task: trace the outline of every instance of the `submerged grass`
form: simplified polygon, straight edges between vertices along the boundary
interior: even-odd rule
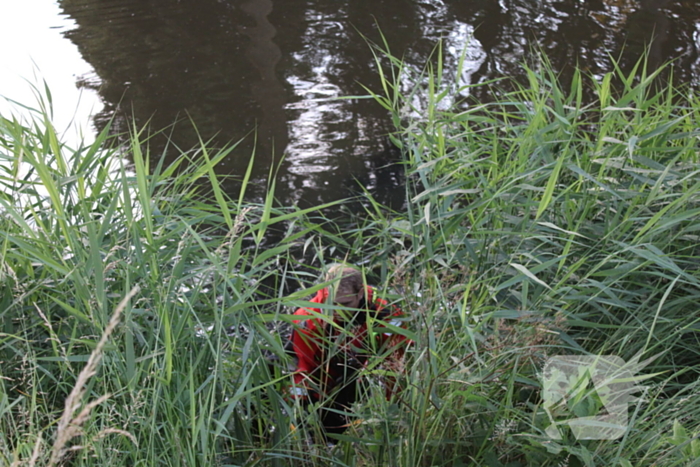
[[[459,90],[443,71],[440,56],[407,92],[403,63],[381,50],[383,93],[374,97],[391,112],[398,127],[393,139],[405,153],[408,178],[405,212],[390,212],[367,196],[366,209],[355,227],[339,232],[316,221],[323,207],[306,210],[274,207],[274,184],[265,202],[247,205],[242,194],[230,199],[212,169],[230,150],[210,151],[204,143],[166,168],[151,158],[145,136],[135,131],[128,146],[106,151],[107,129],[92,145],[71,149],[62,144],[44,113],[28,125],[9,119],[0,119],[0,361],[0,463],[8,465],[397,465],[621,465],[692,465],[700,454],[700,373],[699,258],[700,202],[698,98],[678,89],[654,89],[654,75],[625,75],[619,70],[595,80],[579,73],[565,90],[549,67],[528,70],[530,85],[501,95],[493,103],[458,106],[452,103]],[[314,441],[315,411],[307,415],[285,397],[286,375],[265,363],[267,354],[284,355],[278,325],[314,290],[312,269],[345,254],[366,269],[412,317],[406,332],[415,343],[401,369],[369,365],[364,371],[366,398],[353,409],[358,421],[331,446]],[[572,354],[649,358],[647,388],[629,410],[629,430],[618,440],[576,440],[566,428],[558,440],[546,435],[550,420],[543,408],[539,373],[548,357]],[[555,410],[558,421],[598,414],[600,400],[586,399]],[[395,372],[405,390],[387,402],[380,381],[387,372]],[[598,101],[584,104],[582,86],[595,86]],[[286,296],[284,286],[297,281],[309,287]],[[121,310],[121,324],[112,329],[109,323],[114,309]],[[285,233],[269,245],[269,229]]]

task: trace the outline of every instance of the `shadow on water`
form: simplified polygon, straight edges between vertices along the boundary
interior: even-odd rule
[[[277,196],[282,204],[308,207],[353,195],[358,191],[357,181],[364,183],[379,201],[398,209],[403,199],[401,168],[393,163],[398,157],[386,141],[391,128],[387,113],[369,99],[334,99],[364,94],[361,84],[379,90],[375,62],[363,36],[378,42],[380,27],[395,55],[405,58],[409,68],[418,71],[440,38],[444,41],[448,71],[455,73],[457,59],[464,50],[466,62],[459,84],[473,84],[504,76],[522,77],[521,63],[528,60],[534,47],[542,49],[565,81],[576,65],[595,77],[611,70],[611,57],[619,57],[623,67],[631,68],[648,45],[650,68],[675,58],[674,79],[698,87],[700,83],[700,8],[695,1],[646,0],[569,0],[532,2],[525,0],[373,0],[58,0],[62,9],[78,26],[66,34],[95,69],[95,76],[81,78],[79,84],[98,91],[106,107],[94,120],[98,129],[113,119],[115,131],[126,131],[130,122],[156,130],[170,128],[150,142],[151,153],[169,158],[177,153],[165,147],[191,148],[199,141],[192,121],[204,139],[219,147],[244,139],[219,168],[221,174],[243,175],[255,145],[254,199],[263,196],[270,166],[279,165]],[[483,87],[454,97],[488,101],[490,89]],[[235,194],[235,182],[226,188]]]

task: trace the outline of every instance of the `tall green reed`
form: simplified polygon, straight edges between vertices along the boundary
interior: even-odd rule
[[[280,294],[284,284],[297,279],[299,239],[322,230],[306,218],[317,209],[299,210],[274,207],[274,184],[263,204],[244,203],[243,194],[251,172],[246,173],[239,200],[230,199],[212,169],[234,149],[213,150],[204,145],[183,154],[167,167],[149,152],[148,134],[134,129],[128,145],[111,148],[108,127],[90,145],[71,148],[61,142],[46,113],[38,113],[28,125],[6,117],[0,120],[0,222],[1,256],[0,358],[3,362],[0,384],[0,454],[5,464],[136,465],[210,465],[245,462],[260,455],[277,465],[307,441],[291,439],[285,417],[294,410],[282,399],[282,377],[269,374],[264,355],[272,351],[282,354],[280,337],[270,332],[270,324],[286,311]],[[110,340],[98,345],[116,304],[134,288],[139,290],[123,308],[121,324],[103,334]],[[56,426],[71,391],[82,387],[66,416],[81,412],[80,416]],[[90,378],[76,379],[93,353],[102,359],[99,365],[88,366]],[[275,246],[265,245],[271,225],[285,233]],[[53,440],[61,440],[50,457]],[[300,291],[291,300],[305,297]]]
[[[365,194],[366,212],[345,230],[320,220],[323,206],[305,210],[275,207],[273,181],[267,198],[259,204],[245,202],[246,172],[238,197],[227,194],[213,168],[235,148],[211,149],[205,141],[167,166],[148,151],[148,134],[134,129],[128,145],[107,150],[108,129],[91,145],[68,149],[42,113],[30,124],[0,119],[1,331],[0,428],[3,463],[36,465],[48,462],[65,402],[100,339],[119,300],[138,287],[103,352],[100,369],[86,382],[81,408],[90,407],[62,460],[73,465],[594,465],[683,465],[692,461],[698,433],[698,317],[693,306],[697,293],[698,133],[697,98],[679,89],[653,87],[655,75],[611,73],[597,79],[578,72],[565,89],[546,62],[528,69],[529,82],[498,93],[490,103],[459,102],[459,63],[451,70],[438,52],[423,72],[411,70],[385,50],[376,49],[384,94],[372,94],[391,114],[398,130],[392,137],[406,155],[406,212],[392,212]],[[360,264],[411,318],[404,333],[414,341],[402,369],[370,364],[363,372],[364,397],[353,409],[357,422],[330,447],[320,441],[314,411],[305,412],[286,396],[287,376],[265,360],[272,353],[285,360],[278,323],[291,321],[288,313],[322,284],[286,294],[288,283],[311,284],[315,272],[305,257],[316,267],[340,257]],[[630,409],[630,430],[618,441],[551,440],[544,434],[548,421],[541,406],[539,370],[549,356],[571,354],[659,355],[644,371],[655,375],[643,400]],[[387,400],[381,383],[392,375],[404,389]],[[583,86],[594,87],[597,100],[585,103]],[[267,243],[271,229],[284,234]]]
[[[686,90],[654,86],[658,70],[648,75],[641,64],[628,76],[618,69],[598,79],[578,72],[565,89],[545,59],[527,70],[527,84],[509,83],[513,91],[495,90],[492,103],[459,102],[458,71],[445,67],[439,48],[423,73],[407,72],[401,60],[390,55],[385,45],[377,49],[377,66],[382,68],[383,94],[372,94],[391,113],[398,128],[393,138],[405,153],[408,168],[407,213],[396,215],[373,205],[367,212],[373,224],[357,233],[357,248],[374,235],[379,249],[368,253],[378,263],[389,264],[389,281],[408,294],[408,308],[415,312],[418,340],[410,372],[407,407],[383,433],[405,443],[392,449],[400,465],[430,465],[440,459],[448,464],[525,465],[556,465],[560,463],[646,465],[658,458],[684,460],[692,435],[674,443],[668,435],[674,423],[689,424],[692,434],[699,431],[691,414],[697,412],[698,351],[698,317],[694,310],[698,291],[697,248],[698,190],[698,100]],[[634,407],[630,430],[622,441],[553,441],[545,435],[538,371],[549,356],[561,354],[614,354],[628,360],[638,354],[659,356],[644,371],[656,375],[644,403]],[[586,85],[596,90],[594,102],[583,101]],[[419,75],[407,92],[407,80]]]

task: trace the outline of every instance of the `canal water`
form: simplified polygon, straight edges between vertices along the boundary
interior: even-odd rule
[[[401,169],[393,163],[399,158],[386,136],[392,130],[386,110],[367,98],[363,86],[380,91],[376,63],[367,41],[381,42],[382,34],[394,54],[405,59],[408,68],[418,72],[439,40],[443,40],[448,73],[455,73],[458,56],[466,54],[459,84],[475,84],[499,77],[523,75],[521,65],[537,47],[547,53],[555,69],[565,76],[575,64],[595,77],[611,70],[613,56],[625,67],[630,68],[648,46],[651,67],[673,58],[675,80],[698,87],[700,83],[700,7],[696,1],[644,0],[112,0],[24,0],[20,2],[3,1],[0,10],[3,42],[14,44],[0,82],[0,96],[14,93],[18,75],[26,72],[11,67],[30,58],[52,88],[56,108],[81,109],[74,117],[87,133],[101,129],[110,120],[115,131],[124,131],[131,125],[164,131],[149,142],[152,157],[173,158],[177,150],[196,146],[199,136],[215,147],[242,141],[218,169],[221,174],[241,176],[255,150],[254,196],[264,193],[271,167],[276,169],[277,197],[281,203],[311,206],[357,194],[361,182],[382,202],[392,205],[403,199]],[[485,87],[471,98],[488,99]]]

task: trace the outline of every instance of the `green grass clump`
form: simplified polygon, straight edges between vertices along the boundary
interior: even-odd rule
[[[307,221],[308,211],[273,208],[274,184],[263,204],[243,203],[244,192],[234,201],[222,191],[213,169],[232,149],[209,152],[205,145],[183,155],[166,168],[149,153],[147,139],[139,132],[132,133],[130,145],[112,149],[106,128],[91,145],[70,148],[61,142],[45,112],[38,112],[28,125],[7,117],[0,119],[0,357],[0,465],[220,465],[225,462],[242,463],[266,446],[268,455],[286,457],[293,448],[277,440],[275,448],[258,440],[266,428],[258,423],[274,411],[278,419],[283,402],[279,392],[259,402],[271,384],[282,385],[270,376],[261,350],[281,352],[280,338],[267,330],[283,308],[280,286],[306,273],[292,266],[290,251],[320,227]],[[267,245],[271,226],[283,231],[276,245]],[[288,299],[304,298],[303,291]],[[277,430],[275,436],[283,436],[284,427]]]
[[[680,89],[654,87],[655,74],[624,75],[620,70],[596,79],[578,72],[565,90],[546,63],[528,71],[530,83],[496,95],[491,103],[454,104],[459,91],[439,56],[420,76],[387,53],[381,52],[383,93],[372,96],[391,113],[398,130],[392,137],[406,155],[406,211],[393,213],[366,196],[366,211],[343,229],[322,218],[321,207],[305,210],[275,206],[272,180],[267,198],[258,204],[244,202],[250,171],[243,175],[243,189],[233,199],[223,191],[213,167],[233,149],[211,150],[205,142],[166,167],[148,149],[148,137],[134,130],[130,144],[110,149],[107,129],[91,144],[71,149],[61,142],[44,111],[28,124],[0,118],[0,430],[0,465],[352,465],[423,466],[693,465],[700,452],[700,326],[696,303],[700,289],[700,195],[698,98]],[[361,265],[411,318],[404,333],[414,341],[404,361],[389,369],[374,361],[363,370],[364,399],[354,406],[355,423],[332,446],[320,441],[314,408],[307,413],[286,397],[287,375],[267,365],[266,355],[284,356],[279,327],[313,290],[314,269],[341,257]],[[628,430],[619,440],[577,440],[565,429],[556,441],[545,434],[550,420],[542,405],[540,373],[548,357],[573,354],[648,359],[640,400],[630,405]],[[561,420],[598,414],[601,400],[588,397],[554,411]],[[383,382],[388,373],[404,390],[387,400]],[[597,100],[584,103],[584,86],[593,86]]]
[[[449,79],[439,54],[407,93],[404,63],[385,53],[377,62],[388,64],[383,73],[384,93],[374,97],[393,114],[398,130],[393,139],[405,153],[408,176],[407,213],[388,216],[373,208],[376,236],[392,235],[371,254],[393,265],[389,268],[403,290],[422,292],[419,300],[409,293],[419,321],[418,342],[411,371],[411,410],[405,413],[403,436],[390,431],[395,438],[406,440],[409,453],[396,447],[400,465],[652,465],[691,465],[691,446],[699,436],[700,315],[696,312],[700,282],[698,230],[700,226],[699,103],[696,96],[679,89],[655,87],[656,72],[625,75],[619,70],[596,79],[577,72],[566,90],[544,60],[538,69],[527,69],[529,85],[510,84],[517,90],[497,95],[492,103],[453,104],[460,87]],[[538,374],[547,358],[558,354],[616,355],[624,359],[655,357],[643,372],[654,376],[642,402],[631,408],[630,428],[622,440],[606,441],[553,440],[546,436]],[[583,102],[585,86],[595,89],[596,101]]]

